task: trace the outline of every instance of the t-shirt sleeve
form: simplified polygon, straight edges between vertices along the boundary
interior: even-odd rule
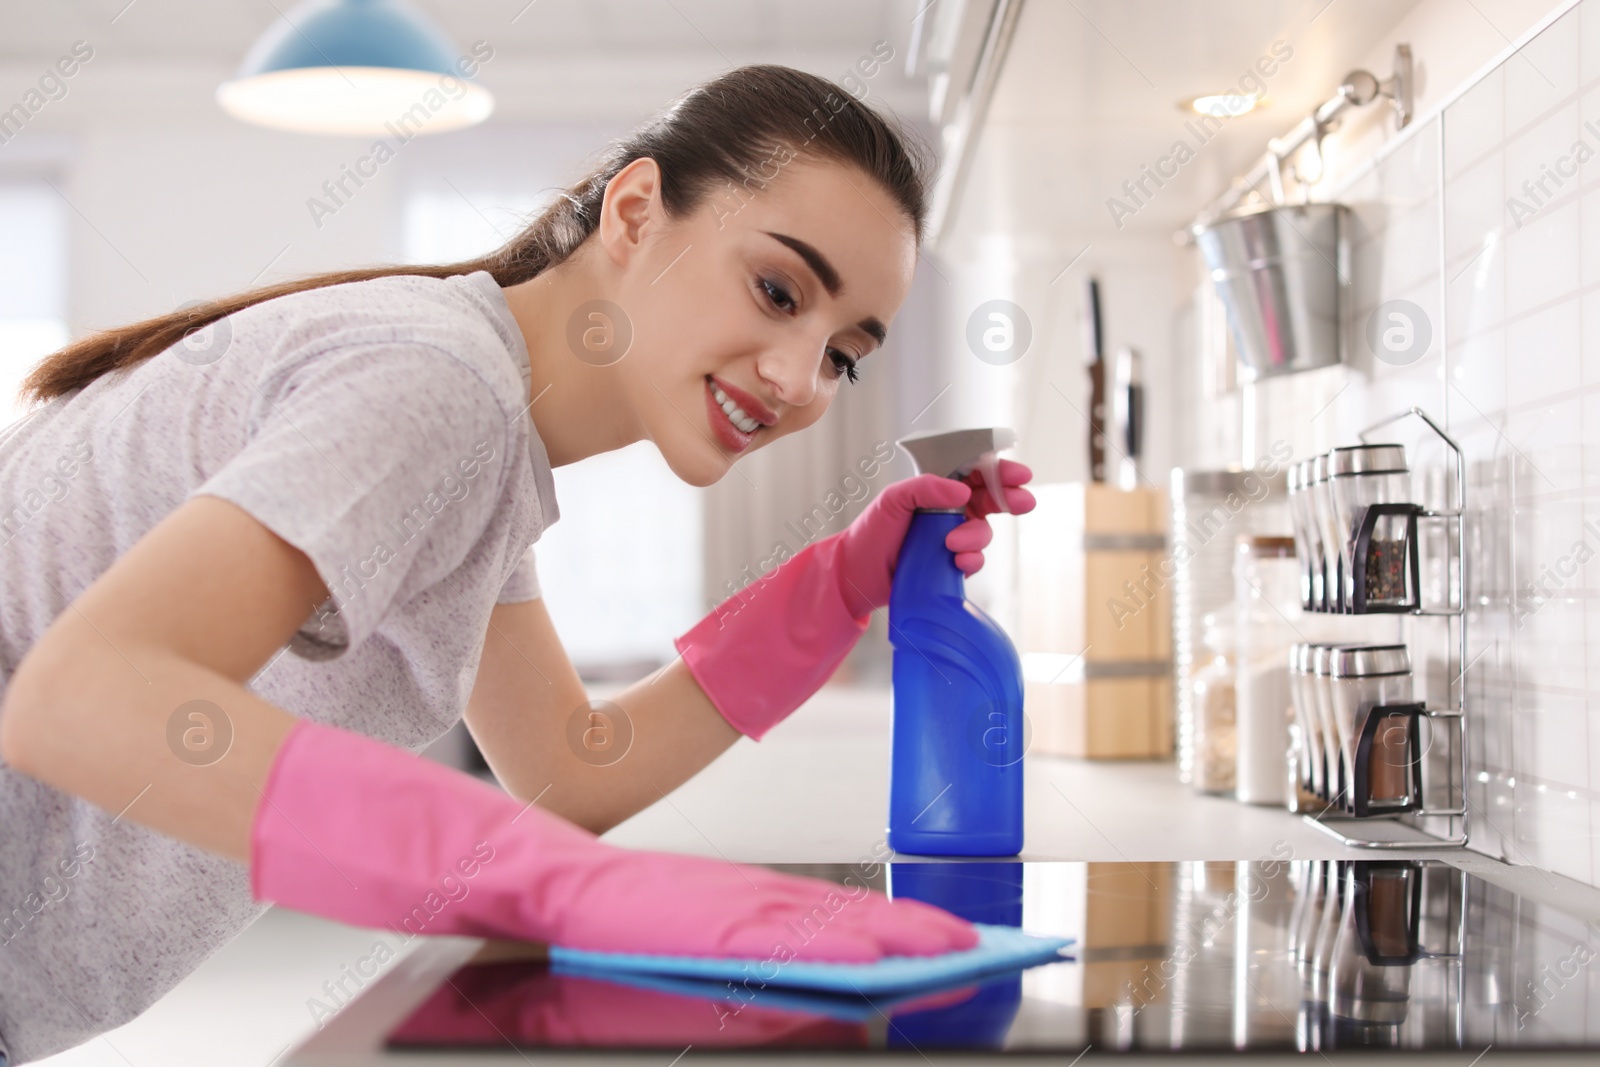
[[[507,420],[492,388],[477,372],[448,354],[423,345],[374,344],[338,348],[311,358],[276,381],[259,387],[252,432],[242,450],[191,492],[229,499],[308,556],[330,591],[327,602],[307,606],[308,620],[290,640],[290,650],[310,660],[331,660],[370,637],[391,610],[446,577],[461,564],[491,521],[507,456]]]
[[[519,560],[504,583],[497,599],[497,603],[512,603],[540,599],[541,592],[536,571],[534,548],[531,544]]]

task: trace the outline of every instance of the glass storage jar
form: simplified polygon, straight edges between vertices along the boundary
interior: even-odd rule
[[[1194,758],[1192,784],[1198,792],[1219,795],[1232,794],[1236,783],[1237,759],[1234,616],[1234,607],[1231,603],[1203,617],[1202,644],[1207,653],[1191,676],[1192,702],[1194,710]]]
[[[1299,615],[1299,573],[1292,536],[1258,534],[1238,536],[1234,561],[1237,659],[1236,699],[1237,759],[1236,798],[1245,803],[1284,805],[1290,700],[1288,652],[1297,634],[1293,619]]]

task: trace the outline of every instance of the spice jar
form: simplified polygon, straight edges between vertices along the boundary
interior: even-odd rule
[[[1331,660],[1337,646],[1324,644],[1311,645],[1309,657],[1314,713],[1320,724],[1324,761],[1324,790],[1321,795],[1325,801],[1343,808],[1349,772],[1346,762],[1343,739],[1333,708]]]
[[[1236,784],[1237,752],[1234,616],[1234,605],[1230,603],[1217,611],[1204,616],[1202,622],[1202,644],[1206,651],[1191,678],[1194,718],[1194,748],[1193,785],[1198,792],[1221,795],[1232,793]]]
[[[1288,503],[1295,544],[1295,552],[1300,564],[1300,600],[1303,611],[1320,611],[1323,598],[1323,571],[1320,556],[1320,543],[1316,535],[1316,522],[1310,490],[1311,460],[1293,463],[1286,471]]]
[[[1317,646],[1307,643],[1293,645],[1289,654],[1289,676],[1294,718],[1292,729],[1298,744],[1296,760],[1299,771],[1294,780],[1296,788],[1304,792],[1293,810],[1305,810],[1310,807],[1321,808],[1319,801],[1327,799],[1327,756],[1324,750],[1324,738],[1312,671],[1312,654]]]
[[[1341,597],[1342,579],[1339,529],[1328,474],[1328,454],[1320,454],[1310,459],[1310,472],[1307,483],[1314,540],[1313,550],[1316,562],[1323,575],[1320,611],[1341,613],[1345,608]]]
[[[1328,455],[1327,471],[1338,532],[1344,611],[1380,611],[1409,610],[1417,604],[1412,559],[1417,510],[1410,503],[1411,485],[1403,446],[1396,444],[1365,444],[1335,448]],[[1371,533],[1357,545],[1370,516]]]
[[[1413,969],[1409,964],[1416,962],[1422,867],[1405,861],[1357,861],[1346,865],[1342,917],[1330,964],[1328,1005],[1348,1045],[1393,1046],[1400,1044],[1400,1028],[1407,1020],[1411,1001]]]
[[[1409,653],[1405,645],[1344,646],[1330,650],[1328,675],[1332,709],[1337,720],[1348,771],[1346,809],[1359,816],[1409,810],[1420,793],[1416,767],[1418,718],[1422,705],[1412,703],[1412,679]]]
[[[1292,813],[1302,813],[1311,810],[1312,795],[1302,782],[1302,774],[1307,767],[1300,723],[1292,717],[1288,725],[1288,742],[1286,750],[1287,765],[1284,778],[1285,808]]]

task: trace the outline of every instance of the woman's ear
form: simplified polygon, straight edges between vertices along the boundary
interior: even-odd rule
[[[608,182],[602,203],[598,227],[601,247],[616,266],[625,267],[639,252],[645,238],[664,222],[665,210],[660,193],[660,168],[654,159],[643,157],[628,163]]]

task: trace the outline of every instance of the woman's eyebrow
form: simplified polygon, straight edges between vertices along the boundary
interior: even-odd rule
[[[766,231],[761,231],[792,250],[804,260],[816,275],[831,296],[837,296],[842,288],[842,282],[836,269],[819,251],[808,243],[792,236]],[[856,325],[882,346],[886,337],[886,328],[877,317],[869,317]]]
[[[837,296],[843,286],[839,274],[829,261],[816,249],[806,242],[794,237],[768,231],[761,231],[792,250],[802,258],[816,275],[831,296]]]

